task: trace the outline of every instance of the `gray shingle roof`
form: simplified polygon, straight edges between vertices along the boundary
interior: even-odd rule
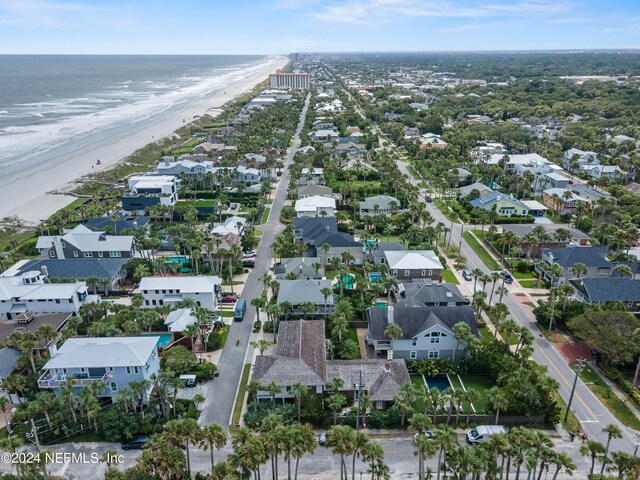
[[[367,391],[371,401],[391,401],[398,392],[401,385],[410,381],[409,375],[404,360],[369,359],[348,361],[335,360],[327,362],[327,383],[336,378],[342,378],[344,385],[341,391],[354,391],[360,380],[360,372],[362,372],[362,378],[363,390]]]
[[[490,192],[486,193],[475,199],[469,202],[473,207],[479,207],[477,208],[487,209],[495,205],[498,200],[504,200],[509,201],[518,206],[525,209],[527,208],[525,204],[518,200],[507,194],[495,191]]]
[[[469,306],[443,307],[428,307],[413,298],[409,298],[393,305],[393,322],[402,329],[404,339],[411,339],[416,335],[436,325],[441,325],[452,331],[454,325],[460,322],[466,323],[474,334],[479,337],[479,333],[477,328],[473,309]],[[384,332],[388,325],[389,308],[370,307],[367,311],[372,338],[376,340],[386,340]]]
[[[302,238],[308,243],[313,242],[317,250],[325,243],[333,247],[343,247],[362,246],[362,242],[357,242],[352,235],[338,231],[335,218],[293,218],[294,229],[302,231]]]
[[[324,296],[321,292],[322,288],[332,288],[331,281],[327,280],[281,280],[278,295],[277,303],[289,302],[293,305],[298,305],[303,302],[312,302],[318,305],[325,305],[325,300]],[[333,297],[331,294],[326,300],[326,305],[333,305]]]
[[[431,303],[448,303],[452,302],[459,303],[464,303],[465,299],[455,284],[451,283],[440,283],[426,278],[425,281],[410,283],[403,283],[398,286],[399,298],[413,298],[424,304]]]
[[[359,202],[360,209],[373,209],[376,204],[381,209],[390,209],[391,202],[395,203],[395,208],[399,208],[400,204],[399,200],[397,198],[387,195],[375,195],[377,196],[366,197],[363,201]]]
[[[5,378],[11,374],[15,369],[17,360],[21,356],[21,352],[13,348],[7,347],[0,349],[0,378]]]
[[[622,278],[618,277],[608,277],[606,278],[585,278],[570,280],[570,282],[573,286],[587,297],[589,301],[598,302],[611,302],[615,301],[632,302],[640,302],[640,280],[636,280],[626,277]]]
[[[261,355],[256,358],[253,374],[254,379],[264,385],[274,381],[283,386],[290,386],[297,382],[306,385],[324,385],[326,373],[324,322],[317,320],[310,321],[302,320],[281,322],[279,328],[276,355]]]
[[[114,277],[130,259],[126,258],[71,258],[69,259],[38,259],[32,260],[24,264],[20,271],[22,273],[35,270],[40,271],[42,267],[46,267],[50,278],[69,279],[86,279],[91,278],[106,279],[110,279]]]
[[[137,228],[143,227],[149,223],[150,219],[144,215],[140,215],[134,218],[130,216],[119,214],[119,220],[116,220],[115,224],[115,228],[118,233],[126,229],[134,230]],[[91,230],[102,231],[107,227],[114,228],[114,223],[110,217],[97,217],[93,218],[89,218],[84,225]]]
[[[317,272],[313,266],[315,262],[318,263],[318,259],[314,257],[300,257],[298,258],[292,258],[282,259],[280,263],[274,266],[274,273],[281,275],[285,275],[292,272],[296,274],[300,278],[322,278],[324,275],[324,267],[321,265]]]
[[[608,267],[613,268],[613,264],[606,259],[608,252],[608,247],[604,246],[597,246],[595,247],[568,247],[556,249],[543,249],[543,254],[552,253],[555,263],[565,268],[570,268],[577,263],[582,263],[589,267]]]

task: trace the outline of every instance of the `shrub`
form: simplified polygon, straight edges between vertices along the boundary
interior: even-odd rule
[[[272,407],[270,402],[263,402],[258,404],[256,409],[251,408],[244,414],[244,421],[247,427],[251,428],[255,428],[259,426],[264,418],[271,413],[275,413],[281,416],[284,424],[292,424],[296,419],[296,407],[292,404],[278,405],[274,408]]]
[[[138,422],[135,414],[124,412],[116,407],[111,407],[100,412],[98,418],[98,422],[101,427],[101,433],[105,440],[112,442],[118,442],[132,438],[138,433]]]
[[[516,270],[520,273],[527,273],[530,271],[530,267],[527,263],[523,261],[519,261],[516,266]]]
[[[196,374],[196,381],[205,381],[213,379],[213,375],[217,370],[216,364],[211,363],[207,362],[199,364],[192,370],[192,374]]]
[[[266,321],[264,322],[263,331],[267,333],[272,333],[274,332],[275,324],[273,321]]]
[[[262,322],[260,320],[256,320],[253,326],[253,333],[259,333],[260,331],[262,326]]]
[[[210,334],[207,341],[207,350],[212,351],[217,350],[223,347],[228,327],[224,327],[223,329],[218,329]]]

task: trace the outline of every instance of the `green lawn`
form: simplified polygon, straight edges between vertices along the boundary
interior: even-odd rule
[[[477,413],[489,411],[488,390],[494,385],[488,375],[461,375],[461,378],[467,390],[468,389],[473,388],[479,392],[479,399],[473,403]]]
[[[200,200],[181,200],[177,202],[176,206],[181,207],[179,206],[210,207],[217,205],[217,200],[211,199],[202,199]]]
[[[470,246],[488,268],[493,271],[498,270],[502,270],[500,266],[487,251],[477,240],[476,238],[472,236],[470,232],[465,232],[463,235],[464,238]]]
[[[265,207],[261,218],[260,224],[263,224],[267,222],[269,215],[270,211],[270,207]]]
[[[459,284],[459,282],[454,273],[450,270],[447,269],[442,272],[442,275],[444,282],[450,283]]]
[[[514,333],[512,331],[509,341],[509,345],[516,345],[518,342],[518,336]],[[506,341],[506,330],[500,328],[499,332],[505,343]]]
[[[423,391],[425,385],[424,380],[422,375],[416,374],[412,374],[410,377],[412,383],[419,391]],[[422,398],[418,398],[415,408],[417,412],[424,413],[424,401]]]
[[[518,271],[515,271],[511,272],[512,277],[516,279],[535,279],[537,278],[534,272],[529,272],[523,273]]]
[[[433,201],[434,205],[438,208],[449,221],[452,221],[451,212],[449,208],[442,199],[438,198],[434,198]],[[455,223],[459,223],[459,219],[453,219],[454,224]]]
[[[640,419],[636,417],[626,404],[621,401],[615,394],[596,373],[592,368],[586,365],[580,375],[580,377],[590,389],[618,420],[627,426],[636,430],[640,430]]]
[[[246,386],[248,382],[251,364],[245,364],[244,366],[240,384],[235,403],[232,416],[232,425],[235,425],[239,423],[246,394]]]
[[[538,285],[538,281],[534,279],[535,280],[525,280],[519,281],[520,284],[523,288],[544,288],[544,283],[539,287]]]
[[[493,341],[494,337],[492,333],[489,329],[489,328],[485,326],[486,327],[481,327],[480,326],[479,331],[482,336],[482,343],[485,344],[490,343]]]
[[[327,268],[325,268],[325,276],[328,280],[332,280],[335,279],[338,273],[338,270],[334,270]]]
[[[565,429],[569,432],[576,432],[581,430],[581,424],[577,419],[572,412],[570,412],[565,423],[564,418],[566,411],[566,403],[558,393],[556,392],[554,396],[557,403],[560,408],[560,418]]]
[[[360,346],[358,341],[357,330],[354,328],[349,328],[348,332],[349,334],[349,339],[353,340],[358,346],[360,354],[362,353],[360,350]]]

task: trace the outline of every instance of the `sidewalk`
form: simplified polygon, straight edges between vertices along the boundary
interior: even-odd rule
[[[620,387],[607,377],[599,367],[597,367],[595,361],[589,361],[588,364],[593,370],[601,379],[614,393],[622,402],[625,405],[631,410],[636,417],[640,418],[640,411],[637,407],[634,402],[630,401],[625,394],[621,391]],[[640,433],[628,427],[630,431],[635,432],[636,436],[640,436]]]

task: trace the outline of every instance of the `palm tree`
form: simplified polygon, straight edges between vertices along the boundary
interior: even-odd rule
[[[266,301],[266,297],[264,296],[259,296],[261,297],[256,297],[251,300],[251,305],[255,307],[256,311],[256,317],[259,321],[260,317],[260,310],[261,308],[265,308],[267,303]]]
[[[636,367],[633,380],[633,384],[634,388],[636,387],[639,373],[640,373],[640,353],[639,351],[638,361],[636,365]],[[636,345],[640,344],[640,328],[636,328],[638,329],[635,329],[632,335],[633,340]]]
[[[579,279],[581,275],[587,274],[588,270],[587,266],[583,263],[578,262],[573,265],[571,269],[571,273],[577,278]]]
[[[328,432],[328,436],[327,445],[332,447],[332,454],[340,456],[340,480],[347,480],[348,476],[347,468],[345,462],[344,457],[353,454],[356,449],[356,438],[354,429],[352,427],[343,425],[337,426],[334,425]]]
[[[296,459],[295,467],[294,480],[297,480],[299,461],[302,456],[306,453],[311,453],[312,455],[317,446],[316,435],[310,424],[300,424],[292,427],[295,437],[295,442],[291,451],[291,455]]]
[[[337,423],[337,412],[347,403],[347,399],[345,395],[341,393],[334,393],[327,398],[326,403],[329,408],[332,412],[333,418],[333,425],[335,426]]]
[[[623,264],[619,264],[614,267],[612,271],[614,271],[618,273],[621,277],[626,277],[633,278],[633,273],[631,269],[628,265]]]
[[[304,301],[299,304],[298,307],[303,313],[303,316],[304,320],[307,320],[307,315],[313,312],[317,312],[317,306],[314,302],[310,301]]]
[[[257,407],[257,397],[256,399],[257,393],[261,387],[258,381],[251,379],[247,384],[246,390],[248,395],[248,398],[252,399],[252,401],[254,408],[254,412],[256,411]],[[247,402],[249,401],[248,399]]]
[[[461,342],[466,342],[473,334],[469,325],[463,322],[457,322],[453,327],[453,336],[456,341],[456,345],[453,351],[452,357],[452,361],[456,362],[455,361],[456,353],[459,347]]]
[[[393,323],[391,324],[385,328],[384,333],[385,337],[390,338],[392,341],[401,338],[403,335],[402,329],[397,324]]]
[[[433,434],[433,443],[438,450],[437,471],[437,480],[440,480],[442,463],[443,463],[443,455],[446,459],[447,452],[453,449],[457,444],[457,437],[454,429],[450,425],[442,424],[435,427]]]
[[[556,466],[556,470],[551,480],[557,480],[558,473],[563,469],[570,477],[577,466],[575,464],[572,460],[566,453],[562,452],[556,452],[551,463],[552,463]]]
[[[227,438],[223,428],[217,424],[213,423],[202,427],[198,444],[203,450],[210,450],[211,472],[213,473],[215,465],[214,458],[214,450],[218,450],[224,447],[227,442]]]
[[[199,330],[197,326],[198,325],[193,324],[188,326],[182,332],[184,336],[190,338],[191,342],[191,351],[195,353],[195,340],[198,336],[199,334]]]
[[[367,462],[369,465],[368,473],[371,473],[371,480],[374,480],[381,477],[381,466],[387,466],[383,464],[384,456],[384,450],[380,444],[369,441],[363,448],[361,453],[363,461]]]
[[[607,442],[605,447],[605,451],[602,457],[602,464],[600,474],[603,475],[604,471],[607,461],[607,454],[608,456],[611,441],[614,437],[615,439],[622,438],[622,431],[617,425],[613,424],[609,424],[602,429],[602,432],[607,434]]]
[[[600,443],[594,440],[587,440],[587,443],[580,446],[580,454],[584,456],[588,456],[591,458],[591,462],[590,469],[588,475],[589,478],[592,478],[594,471],[594,467],[596,459],[605,452],[605,447]]]
[[[23,440],[17,435],[10,435],[0,439],[0,448],[12,454],[14,454],[19,447],[23,445]],[[18,478],[21,478],[20,462],[15,462],[16,473]]]
[[[323,287],[320,292],[323,296],[324,298],[324,315],[325,321],[326,321],[328,313],[327,303],[327,299],[331,296],[333,295],[333,291],[331,288],[327,287]]]
[[[264,339],[260,339],[253,342],[252,341],[252,346],[253,346],[259,350],[259,354],[262,356],[266,350],[272,343]]]
[[[473,295],[475,295],[476,291],[477,282],[478,280],[483,274],[482,270],[478,268],[474,268],[471,272],[474,280],[473,289]]]
[[[280,385],[274,380],[273,380],[266,386],[266,390],[268,391],[271,398],[272,403],[272,407],[275,407],[275,398],[277,394],[281,392],[282,389]]]
[[[369,441],[366,435],[360,431],[356,431],[353,436],[353,444],[352,467],[352,480],[355,480],[355,469],[356,457],[362,456],[362,451],[366,446]]]
[[[505,409],[509,407],[509,402],[508,398],[504,392],[498,387],[494,386],[489,390],[488,395],[488,400],[496,414],[495,419],[495,423],[497,426],[499,419],[500,411]]]
[[[308,392],[308,388],[302,384],[296,381],[291,388],[291,392],[293,393],[297,409],[297,419],[298,423],[300,423],[302,403],[305,397]]]

